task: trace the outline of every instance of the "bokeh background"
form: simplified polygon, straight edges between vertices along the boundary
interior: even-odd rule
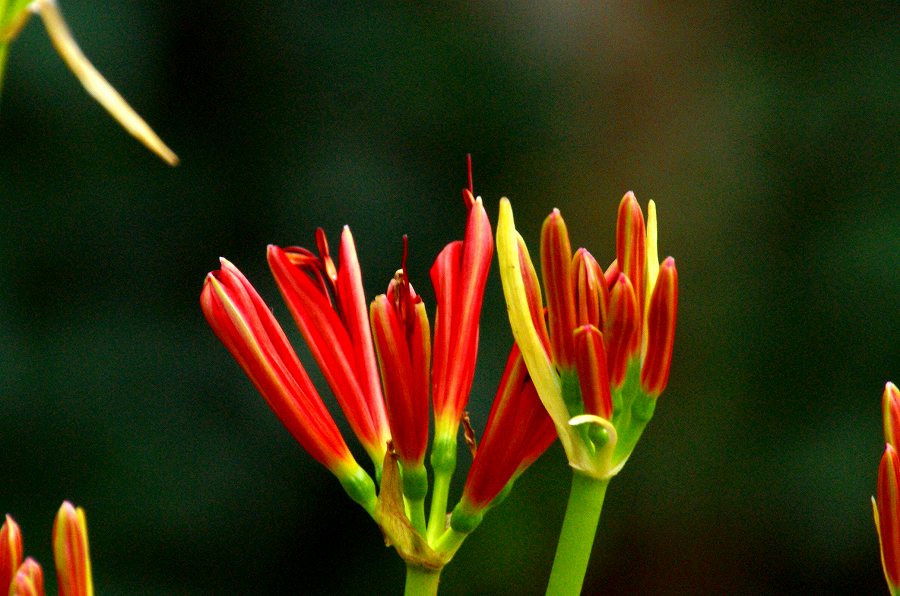
[[[880,398],[885,380],[900,380],[898,342],[900,29],[896,4],[708,2],[662,3],[461,2],[440,6],[409,3],[63,0],[63,10],[88,56],[182,158],[182,166],[169,170],[121,130],[84,92],[56,55],[37,19],[12,46],[0,118],[0,508],[16,516],[25,533],[27,553],[40,559],[51,577],[50,523],[62,499],[87,508],[96,586],[100,594],[388,594],[401,592],[404,567],[363,512],[345,497],[336,481],[291,439],[208,328],[197,305],[203,278],[223,254],[243,269],[286,325],[291,321],[265,266],[266,243],[311,245],[318,225],[335,238],[344,223],[355,230],[368,295],[382,292],[399,262],[401,234],[411,237],[411,278],[430,305],[434,303],[427,270],[441,247],[462,233],[466,152],[474,155],[476,187],[494,220],[500,196],[511,197],[520,230],[533,247],[549,209],[561,208],[575,244],[587,246],[605,263],[613,257],[616,204],[627,189],[659,205],[661,253],[676,256],[681,281],[676,353],[669,386],[642,443],[609,492],[584,593],[631,594],[880,594],[884,589],[869,502],[882,449]],[[542,594],[566,500],[570,474],[556,445],[523,477],[505,504],[490,514],[443,574],[444,594]],[[470,408],[476,428],[482,428],[511,341],[495,266],[485,302],[480,363]],[[454,494],[459,491],[468,459],[463,454]]]

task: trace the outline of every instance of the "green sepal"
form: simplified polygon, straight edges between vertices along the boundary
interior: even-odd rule
[[[420,501],[424,499],[428,491],[428,481],[427,472],[424,466],[421,465],[415,468],[403,468],[403,493],[406,498],[412,501]]]
[[[654,413],[657,399],[641,391],[640,378],[640,360],[636,358],[630,361],[623,385],[618,389],[613,391],[614,411],[613,422],[618,433],[618,440],[613,457],[613,464],[618,470],[623,466],[633,451]]]
[[[433,442],[430,458],[430,463],[435,474],[443,474],[452,475],[455,469],[457,461],[457,446],[455,434],[436,433]]]
[[[368,474],[362,468],[357,466],[355,470],[338,478],[342,486],[351,499],[362,506],[368,513],[373,514],[377,500],[374,482]]]
[[[450,526],[453,530],[462,534],[468,534],[475,530],[482,521],[484,514],[484,509],[473,510],[469,504],[463,500],[455,506],[450,519]]]

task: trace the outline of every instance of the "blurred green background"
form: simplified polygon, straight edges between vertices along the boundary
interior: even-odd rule
[[[369,296],[382,291],[399,263],[401,234],[411,237],[411,279],[433,305],[428,269],[442,245],[462,234],[466,152],[474,155],[475,185],[494,221],[500,196],[510,196],[521,233],[536,248],[541,221],[553,206],[562,209],[573,239],[606,263],[613,257],[615,208],[625,190],[659,205],[661,254],[675,256],[681,277],[679,324],[670,384],[636,453],[609,490],[585,594],[885,594],[870,507],[881,451],[880,398],[885,380],[900,380],[898,344],[900,25],[894,3],[453,3],[448,5],[148,0],[63,0],[62,9],[87,55],[181,157],[183,165],[170,170],[130,138],[90,99],[57,57],[37,19],[13,45],[0,113],[0,474],[0,508],[14,515],[24,530],[26,549],[53,576],[49,537],[53,515],[63,498],[87,508],[96,587],[99,594],[400,594],[404,567],[363,512],[345,497],[336,481],[291,439],[208,328],[197,304],[203,278],[224,254],[244,271],[298,339],[265,264],[266,243],[311,245],[318,225],[335,239],[343,223],[354,229]],[[444,594],[542,594],[567,496],[570,474],[556,445],[520,481],[509,499],[472,535],[442,578]],[[482,347],[471,410],[476,429],[482,428],[511,341],[495,266],[482,316]],[[469,460],[462,454],[457,490]]]

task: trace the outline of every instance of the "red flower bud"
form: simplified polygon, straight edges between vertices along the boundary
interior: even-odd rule
[[[612,419],[613,408],[607,364],[607,355],[603,343],[603,337],[601,333],[595,326],[585,325],[576,329],[574,333],[576,353],[576,367],[585,413],[602,417],[607,420]]]
[[[76,508],[69,502],[64,502],[60,508],[53,527],[53,546],[60,596],[93,596],[93,588],[86,521],[84,509]]]
[[[574,365],[574,340],[572,334],[575,324],[574,280],[572,274],[572,253],[566,226],[558,209],[554,209],[544,222],[541,235],[541,263],[544,286],[547,296],[547,306],[553,359],[557,366],[564,369],[571,369]]]
[[[579,325],[591,325],[599,329],[603,329],[603,324],[608,315],[609,301],[609,294],[605,277],[602,269],[592,255],[585,248],[579,248],[575,253],[572,267],[575,280],[575,300],[577,316],[575,321]]]
[[[388,419],[395,448],[403,465],[419,467],[423,462],[428,440],[429,413],[430,329],[424,305],[408,281],[406,271],[406,246],[404,237],[404,252],[403,267],[391,282],[387,293],[377,296],[370,307],[371,325],[382,379]]]
[[[887,444],[879,468],[875,514],[875,520],[880,542],[883,568],[886,579],[893,594],[900,586],[900,458],[894,447]]]
[[[0,595],[9,587],[14,575],[22,562],[23,552],[22,534],[17,524],[11,516],[6,515],[5,522],[0,529]]]
[[[345,228],[342,236],[340,269],[336,268],[330,256],[324,234],[317,233],[317,241],[322,257],[316,258],[304,249],[268,246],[268,262],[284,299],[304,339],[344,413],[353,431],[374,461],[381,462],[390,435],[372,343],[368,313],[355,249],[349,229]],[[338,305],[332,304],[332,292]]]
[[[644,392],[655,397],[661,393],[667,385],[673,352],[677,304],[677,272],[673,258],[669,257],[662,263],[652,294],[646,319],[647,329],[647,340],[646,353],[641,371],[641,387]]]
[[[642,211],[633,193],[629,191],[624,196],[620,203],[618,214],[616,236],[616,250],[618,267],[621,272],[627,275],[634,288],[634,292],[638,305],[643,305],[644,299],[646,256],[646,230]]]
[[[638,356],[640,345],[639,309],[637,299],[630,280],[625,274],[620,274],[610,293],[610,301],[609,316],[605,322],[603,334],[607,355],[609,379],[613,387],[620,387],[624,382],[629,361]]]
[[[20,565],[11,583],[9,593],[10,596],[45,596],[43,573],[39,564],[33,559],[29,557]],[[60,594],[63,594],[62,587],[60,587]]]

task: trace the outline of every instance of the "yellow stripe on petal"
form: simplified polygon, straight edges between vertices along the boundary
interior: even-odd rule
[[[642,347],[642,360],[645,356],[648,345],[648,329],[647,318],[651,299],[658,276],[659,270],[657,215],[655,201],[649,200],[646,236],[646,292],[644,297],[642,329],[641,343]]]
[[[648,206],[647,231],[646,256],[647,260],[647,284],[645,296],[645,312],[649,305],[650,299],[658,276],[659,268],[657,219],[656,206],[653,200],[650,200]]]
[[[55,0],[37,0],[30,7],[40,14],[52,43],[69,68],[81,82],[87,92],[96,100],[131,134],[168,164],[173,166],[178,164],[178,157],[156,134],[150,127],[129,105],[88,60],[81,50],[64,20]]]
[[[496,242],[501,278],[510,324],[514,338],[520,349],[532,380],[541,400],[555,424],[566,452],[570,454],[571,442],[568,430],[568,413],[564,402],[558,377],[554,367],[542,343],[532,320],[519,259],[518,236],[515,227],[512,210],[508,198],[501,199],[497,228]]]

